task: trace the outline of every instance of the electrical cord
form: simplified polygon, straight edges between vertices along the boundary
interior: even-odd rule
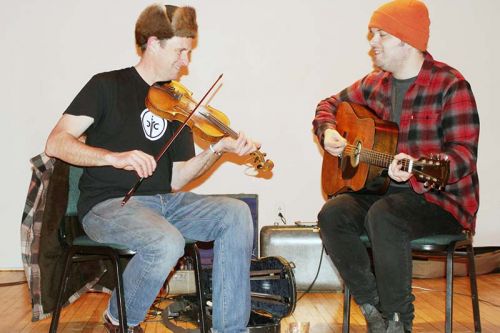
[[[284,225],[288,224],[287,223],[287,221],[283,214],[280,212],[278,214],[279,219],[280,218]]]
[[[164,287],[165,292],[162,296],[161,292],[155,299],[153,303],[149,309],[146,317],[144,321],[147,322],[154,322],[157,317],[162,314],[163,310],[160,306],[160,304],[172,298],[169,294],[169,283],[167,282]]]
[[[315,276],[313,280],[309,286],[302,294],[297,300],[297,303],[302,299],[304,295],[310,292],[318,277],[322,264],[323,255],[325,250],[324,246],[322,246],[320,259],[319,260],[318,268]]]

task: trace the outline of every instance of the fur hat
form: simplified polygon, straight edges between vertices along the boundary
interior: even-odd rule
[[[416,0],[394,0],[379,7],[373,14],[369,23],[369,28],[379,28],[418,49],[422,51],[426,51],[429,37],[429,31],[430,21],[428,11],[426,6],[423,2]]]
[[[135,36],[136,44],[143,49],[149,37],[154,36],[160,39],[168,39],[175,36],[182,37],[195,38],[197,34],[196,12],[194,8],[190,7],[180,7],[168,5],[153,4],[144,9],[137,20],[135,28]]]

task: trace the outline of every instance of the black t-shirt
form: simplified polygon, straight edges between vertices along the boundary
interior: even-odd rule
[[[143,80],[134,67],[124,69],[97,74],[90,80],[75,98],[64,113],[74,115],[85,115],[93,118],[94,122],[86,131],[87,138],[86,143],[91,146],[104,148],[116,152],[135,150],[140,150],[155,157],[175,131],[181,124],[177,122],[170,122],[151,113],[145,106],[145,98],[150,86]],[[106,166],[104,167],[89,167],[85,168],[79,184],[81,193],[78,205],[78,212],[81,219],[95,204],[111,198],[123,197],[138,180],[136,172]],[[150,195],[171,192],[172,163],[178,161],[186,161],[195,155],[193,139],[191,129],[186,126],[175,140],[163,157],[159,160],[157,168],[151,177],[146,178],[134,195]]]

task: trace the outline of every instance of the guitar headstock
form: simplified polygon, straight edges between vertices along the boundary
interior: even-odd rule
[[[423,156],[413,163],[413,168],[412,172],[417,180],[424,183],[424,185],[426,188],[430,187],[439,190],[444,190],[445,187],[448,181],[450,171],[449,167],[450,161],[446,158],[442,158],[438,155],[434,155],[429,158]]]

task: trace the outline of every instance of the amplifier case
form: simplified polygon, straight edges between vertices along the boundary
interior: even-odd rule
[[[316,275],[320,261],[320,256],[322,252],[322,243],[317,226],[263,226],[260,231],[260,257],[275,256],[280,256],[284,258],[295,265],[294,272],[296,287],[298,291],[303,291],[307,290],[313,281]],[[311,291],[320,292],[326,292],[339,291],[343,290],[343,283],[337,270],[325,252],[323,252],[320,271]]]

